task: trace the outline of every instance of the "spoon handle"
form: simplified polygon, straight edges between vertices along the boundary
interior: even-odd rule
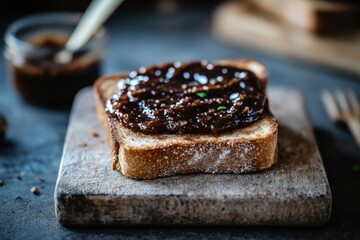
[[[91,37],[106,20],[124,0],[93,0],[83,15],[79,23],[71,36],[66,44],[66,48],[74,50],[81,48]]]

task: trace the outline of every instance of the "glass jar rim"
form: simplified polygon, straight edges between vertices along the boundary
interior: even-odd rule
[[[21,51],[27,51],[50,52],[55,50],[50,47],[42,47],[36,46],[16,36],[17,33],[23,29],[30,26],[44,23],[55,23],[67,25],[72,26],[70,25],[76,26],[82,15],[82,13],[78,12],[51,12],[49,13],[42,13],[29,15],[16,20],[12,23],[8,27],[5,32],[4,41],[7,47],[9,47],[21,49]],[[106,34],[105,27],[101,26],[97,31],[91,39],[84,46],[79,49],[74,50],[70,49],[65,49],[70,52],[75,52],[83,50],[89,49],[96,47],[96,45],[101,44],[101,40],[105,38]],[[56,51],[60,51],[58,48]]]

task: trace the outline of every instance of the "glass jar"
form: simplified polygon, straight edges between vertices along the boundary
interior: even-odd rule
[[[81,13],[49,13],[34,15],[22,18],[16,21],[9,26],[5,34],[5,57],[8,63],[9,69],[13,84],[25,99],[34,103],[49,105],[65,105],[71,103],[75,94],[83,87],[91,85],[101,75],[101,67],[106,51],[106,34],[104,28],[100,28],[86,45],[81,48],[76,50],[66,49],[71,54],[72,58],[69,62],[63,63],[57,61],[56,56],[58,53],[65,50],[65,46],[67,40],[74,30],[81,16]]]

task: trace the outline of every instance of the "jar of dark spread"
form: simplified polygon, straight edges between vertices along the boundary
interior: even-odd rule
[[[267,109],[267,101],[265,93],[265,87],[253,72],[229,66],[223,66],[205,62],[184,63],[176,62],[164,65],[160,67],[142,68],[137,71],[131,72],[127,78],[119,80],[118,84],[119,92],[107,101],[106,110],[112,120],[119,121],[125,126],[135,131],[147,134],[156,134],[167,133],[171,134],[182,133],[221,133],[248,126],[261,118],[263,114]]]
[[[6,45],[5,54],[12,77],[13,83],[16,88],[26,100],[43,105],[66,105],[72,102],[74,95],[82,88],[86,86],[92,85],[101,73],[101,65],[105,52],[105,29],[100,29],[88,43],[80,49],[71,51],[67,49],[72,54],[72,60],[66,63],[59,63],[55,57],[60,51],[63,51],[68,38],[75,28],[77,23],[80,18],[80,14],[74,13],[52,13],[50,14],[41,14],[23,18],[10,25],[5,34],[5,43]]]

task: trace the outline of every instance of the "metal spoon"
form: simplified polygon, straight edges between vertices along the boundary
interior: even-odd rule
[[[85,45],[88,41],[99,28],[115,10],[124,0],[93,0],[83,15],[74,31],[68,40],[65,46],[65,50],[61,51],[55,55],[54,60],[56,63],[65,64],[69,63],[73,57],[73,52],[78,49]]]

